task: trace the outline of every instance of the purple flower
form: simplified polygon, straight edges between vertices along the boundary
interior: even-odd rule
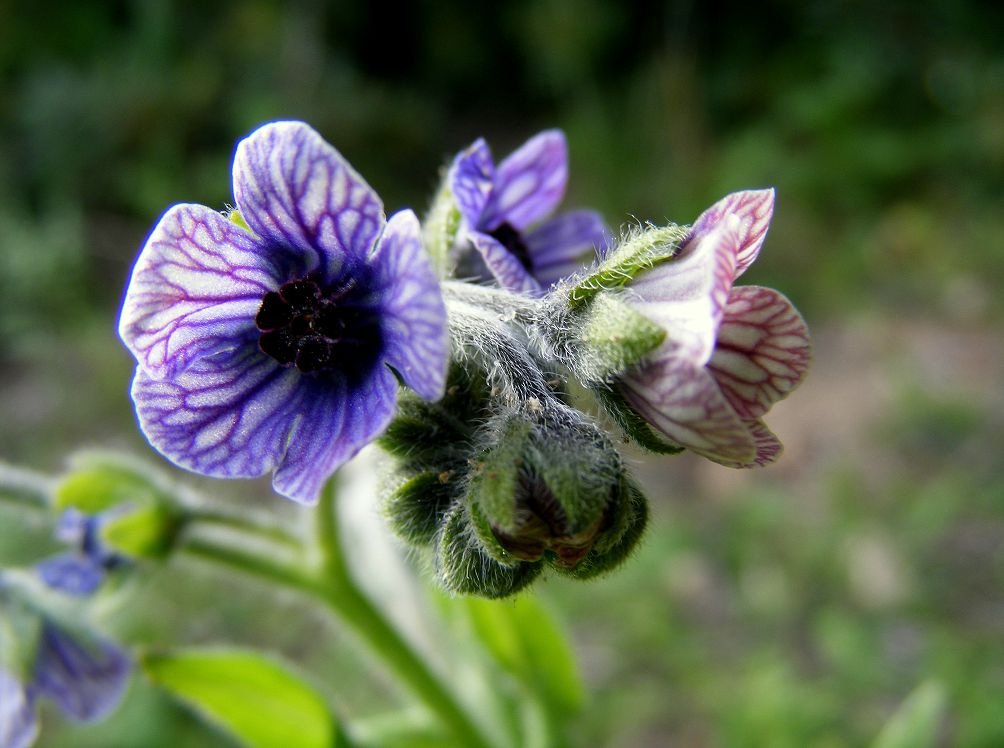
[[[807,326],[793,305],[776,290],[755,286],[733,287],[734,280],[754,261],[762,245],[774,209],[773,189],[732,193],[702,213],[675,258],[640,275],[629,285],[636,309],[666,329],[665,342],[619,380],[620,391],[629,405],[668,440],[733,468],[771,463],[780,454],[781,444],[760,419],[775,401],[782,399],[800,383],[808,368],[810,348]]]
[[[72,547],[71,551],[48,558],[39,563],[36,568],[43,582],[50,587],[74,596],[87,596],[94,592],[104,579],[107,571],[124,561],[123,557],[107,548],[98,535],[107,514],[89,515],[72,508],[65,511],[60,517],[56,530],[57,538]]]
[[[511,154],[496,169],[490,150],[482,138],[455,157],[449,176],[451,189],[463,220],[461,229],[500,286],[515,291],[536,294],[582,267],[588,253],[605,251],[609,235],[601,216],[590,210],[571,211],[546,220],[553,213],[564,196],[568,172],[567,143],[561,130],[547,130],[536,135]]]
[[[448,359],[446,312],[434,271],[421,243],[418,220],[411,211],[399,211],[386,222],[379,197],[334,148],[303,122],[276,122],[259,128],[237,146],[233,169],[234,192],[240,220],[231,220],[206,207],[186,203],[169,209],[152,232],[136,263],[123,305],[119,333],[139,363],[132,390],[140,425],[152,445],[181,467],[215,477],[254,477],[272,471],[275,491],[303,503],[314,503],[326,478],[385,429],[395,411],[397,383],[394,371],[425,400],[442,396]]]
[[[132,666],[125,652],[111,643],[91,637],[82,637],[45,620],[41,626],[34,663],[29,681],[22,683],[11,673],[0,667],[0,748],[25,748],[32,744],[38,732],[36,708],[38,698],[50,698],[69,719],[79,722],[92,722],[103,718],[117,706],[125,692]]]

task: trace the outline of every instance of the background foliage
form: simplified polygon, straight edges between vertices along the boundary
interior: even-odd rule
[[[1004,303],[1004,9],[992,2],[734,2],[546,0],[494,3],[424,0],[409,4],[297,2],[6,2],[0,13],[0,459],[51,470],[80,443],[119,445],[144,453],[126,395],[132,365],[113,334],[117,305],[134,255],[158,215],[172,202],[228,203],[232,144],[265,119],[305,118],[344,153],[384,198],[388,209],[424,205],[448,156],[483,133],[500,156],[542,127],[563,127],[571,143],[570,203],[599,207],[614,226],[638,220],[685,222],[729,190],[775,185],[780,199],[763,256],[746,281],[781,288],[805,313],[816,336],[816,359],[808,382],[769,419],[789,449],[778,466],[742,475],[686,457],[644,462],[655,521],[642,550],[620,572],[587,586],[552,579],[540,591],[571,628],[592,696],[570,742],[585,745],[853,746],[868,743],[899,704],[919,685],[943,695],[948,708],[934,735],[939,744],[987,746],[1004,744],[1004,478],[999,461],[1004,449],[1004,356],[999,335]],[[166,569],[144,612],[124,611],[117,624],[164,642],[202,643],[218,632],[247,643],[269,642],[332,682],[354,684],[337,692],[344,708],[361,714],[392,698],[345,641],[288,600],[218,599],[196,569]],[[203,729],[139,681],[115,720],[73,735],[74,745],[203,745]],[[0,541],[7,553],[41,538],[40,531],[3,514]],[[261,500],[263,485],[200,483],[225,498]],[[194,619],[172,609],[171,595],[205,601]],[[51,730],[46,745],[66,744]]]

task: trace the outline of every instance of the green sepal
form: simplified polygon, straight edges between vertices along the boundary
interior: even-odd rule
[[[690,232],[688,227],[671,224],[664,227],[647,226],[615,247],[597,267],[575,283],[568,293],[568,304],[572,310],[581,308],[601,291],[623,287],[639,274],[662,263],[673,259],[681,243],[686,239]]]
[[[163,559],[169,554],[174,546],[174,542],[182,523],[178,514],[165,505],[157,503],[147,503],[135,507],[121,513],[113,513],[101,524],[100,533],[101,540],[110,548],[133,558]]]
[[[410,477],[397,486],[386,500],[384,508],[391,529],[404,541],[413,546],[429,546],[433,541],[436,533],[454,499],[457,488],[457,476],[450,471],[440,471],[430,470]]]
[[[143,669],[152,681],[193,708],[209,722],[218,726],[247,746],[254,748],[269,748],[280,745],[290,748],[333,748],[338,740],[335,721],[323,697],[311,686],[289,669],[258,653],[224,648],[191,648],[164,654],[146,654],[140,659]]]
[[[519,507],[516,497],[520,486],[520,473],[524,466],[524,457],[533,428],[532,424],[523,418],[514,415],[500,417],[499,425],[490,446],[471,461],[467,495],[467,505],[476,504],[491,524],[510,529],[516,525]]]
[[[377,439],[377,444],[400,461],[402,469],[412,472],[434,469],[443,470],[458,459],[461,445],[466,445],[475,429],[471,424],[482,422],[487,411],[488,394],[483,381],[479,382],[460,366],[453,364],[449,372],[444,397],[434,403],[428,403],[409,390],[403,391],[399,397],[397,414],[383,435]]]
[[[438,277],[442,279],[450,274],[450,251],[455,243],[461,220],[461,215],[450,187],[449,172],[444,169],[443,177],[423,222],[422,238],[424,246],[430,257]]]
[[[447,517],[437,541],[436,567],[440,582],[447,591],[456,594],[470,594],[488,598],[502,598],[514,594],[528,585],[541,573],[543,562],[519,562],[512,566],[500,564],[485,553],[471,531],[471,521],[466,507],[457,504]]]
[[[629,438],[645,449],[658,454],[677,454],[683,452],[685,448],[667,441],[640,416],[625,400],[616,387],[612,387],[600,385],[591,390],[597,400]]]
[[[254,233],[238,210],[235,207],[228,212],[227,217],[232,223],[251,233]]]
[[[554,571],[576,579],[588,579],[606,573],[622,563],[630,556],[644,532],[648,519],[648,504],[644,494],[632,483],[627,483],[623,508],[609,533],[599,539],[594,547],[586,557],[575,566],[570,568],[557,564],[553,565]]]
[[[73,508],[88,514],[96,514],[119,504],[152,501],[155,497],[157,492],[149,483],[130,469],[107,464],[85,467],[71,472],[57,484],[54,494],[54,508],[58,511]]]
[[[616,293],[601,293],[596,296],[586,310],[575,346],[578,354],[574,367],[576,373],[584,384],[607,382],[622,374],[658,347],[666,337],[665,329],[637,311]]]

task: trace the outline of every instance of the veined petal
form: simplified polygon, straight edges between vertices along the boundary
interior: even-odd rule
[[[500,286],[511,291],[536,295],[541,293],[541,286],[526,269],[517,257],[498,241],[492,237],[479,232],[471,232],[469,238]]]
[[[773,403],[787,396],[803,379],[808,369],[811,348],[807,326],[801,316],[787,298],[775,290],[756,286],[744,286],[731,289],[715,349],[708,366],[723,393],[740,417],[748,419],[760,418]]]
[[[449,174],[451,191],[463,218],[471,228],[478,226],[481,215],[491,193],[495,178],[495,168],[489,146],[480,138],[455,158]]]
[[[301,122],[274,122],[261,127],[238,144],[233,165],[234,195],[242,216],[251,228],[271,244],[298,249],[308,258],[308,270],[323,269],[326,281],[337,277],[347,256],[361,259],[369,253],[384,223],[383,207],[379,197],[347,161],[312,128]]]
[[[567,144],[564,134],[559,130],[547,130],[533,137],[505,159],[497,169],[494,188],[478,224],[472,228],[490,232],[504,222],[521,231],[553,213],[564,196],[568,172]]]
[[[182,204],[170,208],[156,226],[136,262],[123,304],[119,325],[119,335],[147,373],[154,378],[172,377],[201,357],[234,347],[254,327],[254,318],[265,293],[276,288],[282,282],[274,265],[262,252],[260,241],[218,213],[204,206]]]
[[[639,312],[665,328],[668,334],[663,348],[689,360],[696,365],[704,365],[713,352],[717,332],[733,280],[738,219],[722,220],[709,232],[703,234],[677,258],[663,263],[634,279],[630,287],[636,296],[632,303]]]
[[[28,748],[38,735],[39,727],[34,701],[28,694],[22,684],[6,670],[0,666],[0,747],[5,748]]]
[[[381,313],[387,362],[399,372],[407,384],[426,400],[434,401],[443,396],[449,356],[449,343],[446,310],[437,278],[429,257],[422,247],[420,223],[414,213],[408,210],[399,212],[390,218],[371,261],[383,298]]]
[[[91,594],[99,587],[105,576],[104,568],[93,559],[78,553],[64,553],[45,559],[37,564],[36,569],[43,582],[48,586],[70,595],[83,597]]]
[[[283,460],[294,427],[309,409],[304,402],[304,375],[295,369],[283,368],[258,349],[253,339],[247,339],[240,349],[201,359],[173,380],[155,381],[139,368],[133,383],[132,393],[141,429],[154,447],[179,466],[208,476],[229,478],[261,476],[274,468]]]
[[[643,363],[620,379],[621,391],[628,403],[651,425],[673,442],[719,462],[747,464],[756,458],[756,445],[749,427],[738,416],[721,393],[710,374],[702,367],[671,355],[661,355]]]
[[[85,642],[47,621],[43,624],[35,667],[34,683],[40,693],[54,700],[67,716],[78,721],[91,721],[99,719],[116,707],[125,691],[131,669],[127,655],[118,647],[96,638]]]
[[[589,261],[605,254],[611,235],[599,213],[588,210],[578,210],[564,213],[547,221],[528,234],[525,239],[532,265],[533,275],[542,286],[546,287],[578,271]]]
[[[303,418],[299,419],[282,462],[273,477],[273,486],[278,493],[304,504],[316,503],[324,483],[331,474],[384,431],[394,415],[396,403],[397,380],[385,366],[377,366],[369,378],[352,387],[336,386],[329,382],[313,381],[305,383]]]
[[[776,194],[772,189],[750,190],[733,193],[720,200],[702,213],[695,222],[693,228],[695,238],[711,230],[724,219],[730,215],[739,218],[738,240],[735,248],[736,262],[734,277],[741,275],[756,258],[762,246],[772,216]]]

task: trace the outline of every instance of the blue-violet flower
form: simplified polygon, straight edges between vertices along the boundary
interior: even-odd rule
[[[177,204],[163,215],[138,257],[123,304],[118,332],[139,363],[132,390],[140,425],[152,445],[177,464],[192,471],[216,477],[254,477],[272,471],[275,491],[303,503],[314,503],[326,478],[385,429],[395,411],[397,381],[390,367],[423,398],[434,401],[442,395],[448,361],[446,310],[431,263],[422,247],[418,220],[411,211],[400,211],[386,221],[379,197],[334,148],[303,122],[274,122],[259,128],[237,146],[233,168],[233,185],[238,214],[228,218],[202,205]]]
[[[697,220],[674,258],[641,274],[628,285],[634,308],[666,329],[665,342],[619,379],[619,389],[629,405],[673,444],[687,448],[724,465],[742,467],[768,464],[779,456],[782,444],[760,419],[775,401],[782,399],[800,383],[807,370],[811,351],[806,323],[786,297],[772,289],[755,286],[733,287],[734,282],[758,256],[773,212],[774,190],[755,190],[730,194],[705,211]]]
[[[604,253],[610,235],[600,215],[590,210],[569,211],[547,220],[564,197],[568,174],[568,156],[566,138],[560,130],[548,130],[534,136],[495,167],[488,145],[481,138],[455,157],[449,174],[450,186],[462,218],[460,239],[471,243],[499,285],[510,290],[538,295],[554,283],[581,268],[591,253]]]
[[[100,539],[100,528],[108,514],[89,515],[71,507],[61,514],[56,527],[56,538],[72,547],[70,551],[53,556],[42,561],[36,567],[43,582],[50,587],[70,595],[87,596],[94,592],[105,578],[106,572],[124,561],[124,557],[110,549]]]
[[[26,748],[32,744],[38,732],[37,701],[40,697],[50,698],[69,719],[79,722],[93,722],[101,719],[116,707],[124,694],[131,671],[131,663],[124,651],[109,642],[93,637],[83,637],[60,627],[48,620],[42,620],[30,681],[22,682],[4,668],[0,668],[0,748]]]

